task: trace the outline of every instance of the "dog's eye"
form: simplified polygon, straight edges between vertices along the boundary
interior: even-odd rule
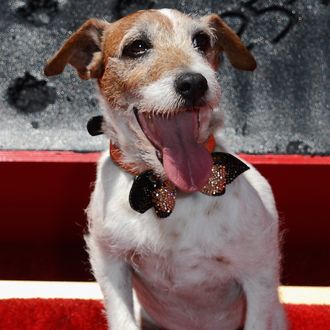
[[[136,40],[132,42],[124,47],[123,52],[123,56],[132,58],[136,58],[141,56],[145,54],[150,48],[151,50],[151,45],[147,41],[141,40]]]
[[[200,32],[196,34],[193,37],[192,41],[193,47],[204,53],[210,48],[210,37],[206,34],[204,32]]]

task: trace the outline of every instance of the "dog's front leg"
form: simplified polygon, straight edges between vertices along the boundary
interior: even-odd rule
[[[247,276],[243,281],[243,287],[245,292],[247,303],[247,310],[244,330],[286,330],[287,326],[286,317],[282,306],[279,301],[278,295],[278,291],[277,271],[272,271],[271,267],[262,271],[259,270],[251,276]]]
[[[105,274],[104,280],[98,279],[104,296],[106,310],[107,312],[108,323],[111,330],[138,330],[134,317],[132,291],[131,272],[128,266],[124,261],[112,259],[107,261],[107,266],[108,270]]]
[[[90,251],[91,262],[95,277],[100,286],[102,293],[103,293],[107,319],[110,330],[139,330],[140,328],[136,324],[134,317],[133,306],[131,271],[129,267],[124,261],[113,256],[102,253],[102,249],[96,244],[91,244],[90,239],[88,243]]]

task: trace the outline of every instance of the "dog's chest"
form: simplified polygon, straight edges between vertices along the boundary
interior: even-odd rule
[[[188,291],[197,286],[206,289],[216,285],[220,282],[226,282],[229,276],[230,261],[226,253],[230,236],[230,226],[225,225],[226,219],[221,220],[216,212],[221,202],[221,197],[216,198],[199,196],[195,198],[190,197],[178,198],[176,209],[172,216],[167,219],[158,219],[154,217],[140,229],[141,237],[144,237],[144,241],[140,241],[140,246],[129,251],[126,259],[131,265],[136,274],[147,281],[151,285],[165,290]]]
[[[129,262],[133,270],[133,286],[140,302],[147,312],[156,320],[168,328],[187,329],[201,329],[203,325],[204,329],[213,329],[218,326],[216,316],[223,314],[229,315],[234,306],[239,306],[237,310],[238,319],[240,318],[242,298],[242,290],[240,285],[232,276],[230,269],[230,261],[225,258],[208,255],[199,247],[180,248],[175,245],[159,254],[132,255]],[[167,314],[166,320],[162,319]],[[209,328],[204,325],[209,324]]]
[[[231,263],[225,257],[207,256],[196,249],[190,248],[180,250],[170,249],[162,254],[155,254],[151,253],[144,255],[135,254],[131,256],[128,261],[136,275],[141,279],[149,286],[165,292],[174,292],[189,295],[192,293],[192,289],[199,289],[204,291],[216,286],[221,282],[226,282],[230,277],[229,267]]]
[[[241,239],[240,234],[232,218],[239,207],[239,202],[232,206],[233,195],[230,191],[223,196],[215,197],[206,196],[200,193],[188,194],[178,194],[174,211],[168,218],[163,219],[157,218],[152,208],[142,215],[134,211],[129,206],[127,197],[130,191],[126,191],[117,198],[108,200],[107,211],[106,231],[109,231],[109,239],[113,248],[113,253],[123,255],[137,273],[143,274],[151,280],[154,276],[161,280],[165,286],[169,285],[194,284],[204,278],[212,279],[212,273],[225,278],[231,261],[227,258],[228,251],[235,242]],[[129,186],[123,182],[119,186]]]

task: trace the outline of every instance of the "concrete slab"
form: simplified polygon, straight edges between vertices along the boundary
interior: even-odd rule
[[[223,91],[222,104],[226,117],[226,124],[223,133],[234,151],[247,153],[330,154],[330,55],[329,31],[330,27],[330,6],[328,0],[288,0],[284,1],[268,0],[225,0],[221,1],[209,0],[178,1],[172,0],[155,1],[147,0],[130,1],[100,0],[96,1],[82,0],[78,1],[62,0],[29,0],[23,1],[5,0],[0,2],[0,150],[59,150],[96,151],[106,147],[107,143],[102,136],[90,137],[85,127],[89,118],[101,113],[92,81],[80,81],[72,68],[67,68],[61,76],[48,79],[43,78],[42,70],[46,61],[60,45],[82,22],[91,17],[105,18],[110,21],[138,9],[169,7],[200,14],[218,12],[238,32],[254,54],[258,63],[258,69],[253,73],[239,72],[230,67],[226,59],[218,72]]]

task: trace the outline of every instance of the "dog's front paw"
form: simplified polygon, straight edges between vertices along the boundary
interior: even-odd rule
[[[274,307],[271,317],[267,319],[268,318],[259,317],[256,315],[255,319],[251,322],[246,323],[244,327],[244,330],[285,330],[289,329],[287,322],[286,314],[285,314],[283,306],[279,304],[275,309]]]

